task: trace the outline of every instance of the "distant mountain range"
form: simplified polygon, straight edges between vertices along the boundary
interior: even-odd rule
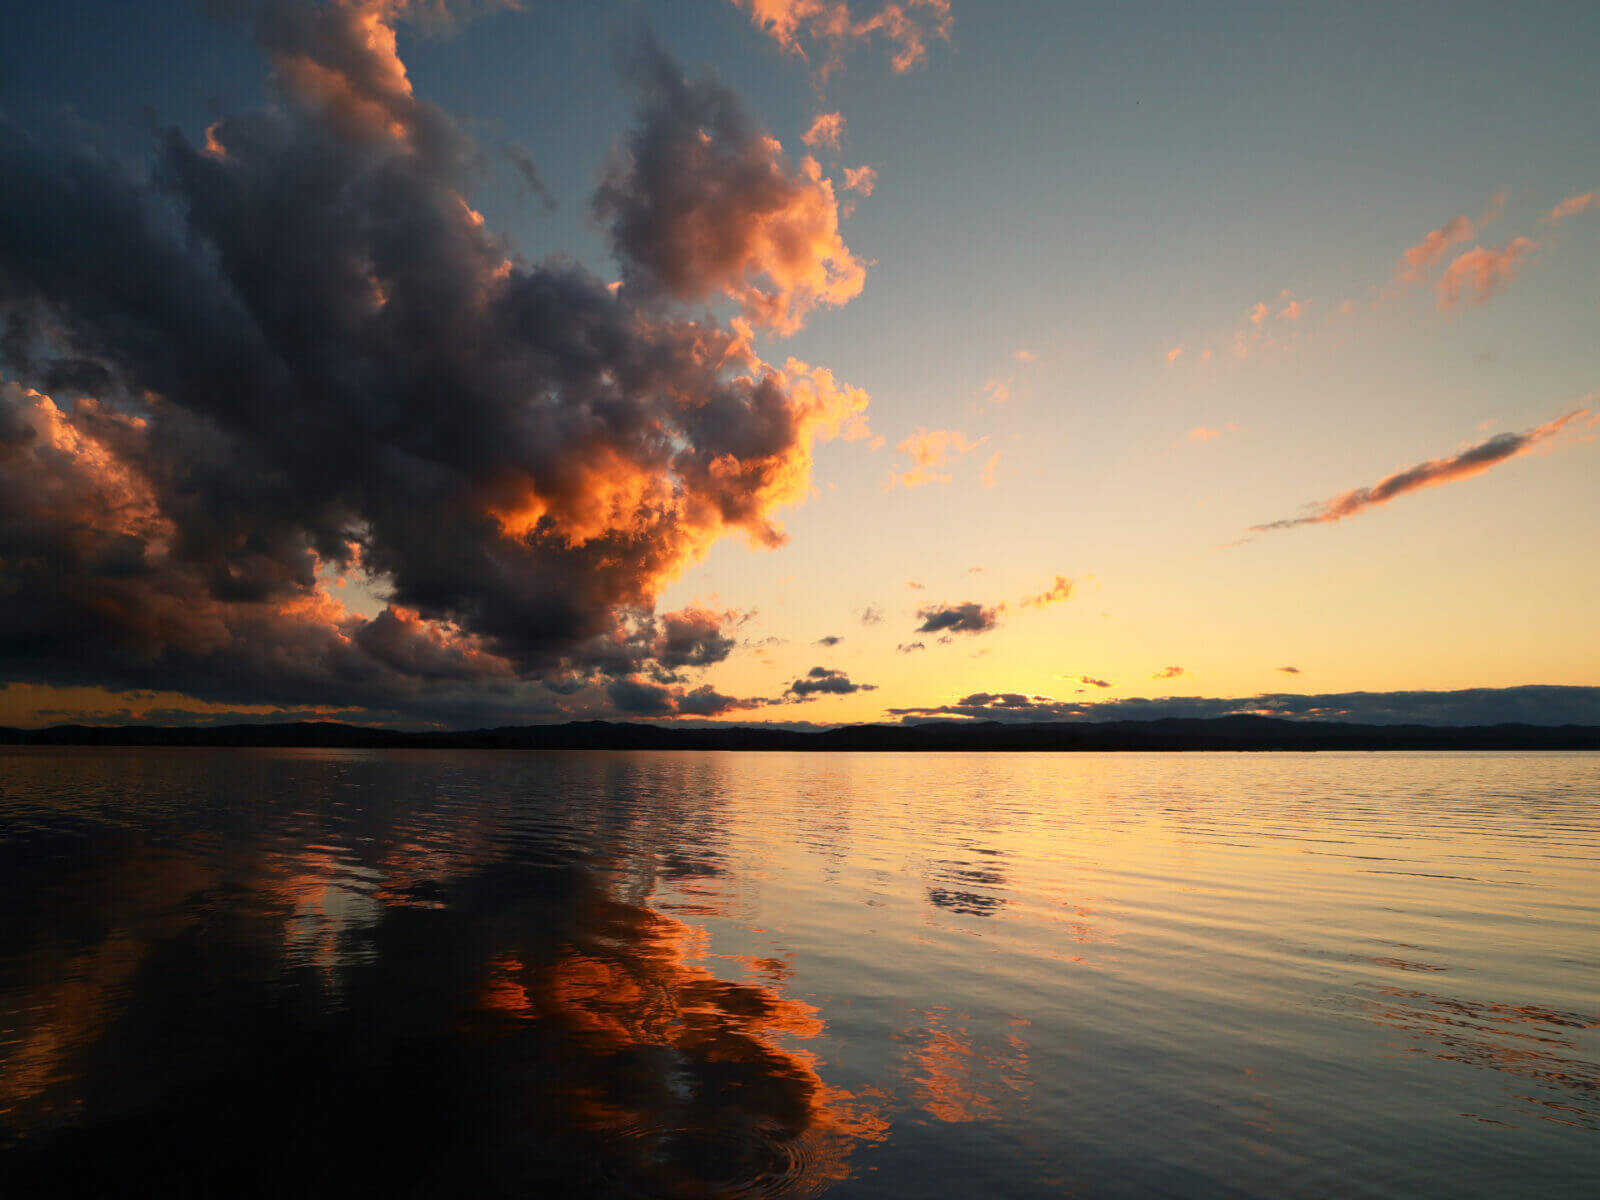
[[[748,726],[692,727],[589,721],[465,731],[406,731],[333,723],[245,724],[185,727],[60,725],[42,729],[0,728],[0,744],[25,745],[260,747],[435,749],[547,749],[825,751],[945,751],[1600,750],[1600,726],[1503,724],[1486,726],[1382,725],[1304,721],[1254,716],[1229,716],[1209,719],[1012,724],[996,722],[935,722],[899,725],[851,725],[823,731],[799,731]]]

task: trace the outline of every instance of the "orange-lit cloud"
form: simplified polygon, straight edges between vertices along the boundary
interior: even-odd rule
[[[817,68],[824,78],[839,66],[846,48],[880,38],[887,43],[891,66],[896,73],[904,73],[926,61],[929,42],[936,40],[948,41],[953,23],[949,0],[901,0],[884,4],[874,14],[858,19],[847,0],[733,0],[734,4],[749,11],[752,23],[790,52],[810,61],[818,49],[824,51]]]
[[[9,681],[185,693],[205,703],[331,706],[441,722],[569,713],[578,705],[708,714],[746,703],[680,677],[724,657],[732,640],[697,617],[656,616],[656,597],[719,538],[740,533],[760,547],[783,542],[776,511],[810,496],[813,446],[829,438],[867,438],[866,393],[797,358],[769,365],[755,352],[751,322],[684,318],[678,303],[714,293],[733,297],[773,328],[792,329],[814,304],[840,302],[859,289],[862,269],[839,240],[831,186],[811,159],[793,168],[724,88],[688,82],[659,51],[643,55],[644,106],[626,158],[608,175],[605,210],[624,278],[617,288],[568,261],[522,264],[464,196],[476,145],[448,115],[416,97],[396,52],[395,19],[439,6],[341,0],[262,24],[280,104],[213,122],[206,146],[168,137],[153,165],[172,223],[125,219],[158,203],[148,184],[66,144],[0,138],[0,221],[17,233],[0,248],[7,303],[39,308],[99,374],[117,409],[84,398],[67,407],[34,387],[50,374],[31,346],[13,357],[30,376],[0,385],[0,582],[10,629]],[[370,615],[335,598],[341,577],[390,598]],[[693,625],[704,652],[684,658],[673,639]],[[287,320],[300,332],[284,342],[263,335]],[[404,422],[374,417],[387,404]]]
[[[839,151],[846,121],[838,111],[818,114],[802,136],[803,143],[813,148],[824,147]]]
[[[980,475],[981,485],[989,489],[996,485],[996,472],[1001,455],[1001,451],[995,451],[984,463]]]
[[[885,491],[896,487],[915,488],[937,482],[948,483],[951,477],[939,470],[956,458],[969,452],[985,442],[986,438],[970,440],[961,431],[942,429],[920,429],[897,444],[897,450],[912,459],[913,467],[905,472],[891,471],[883,484]]]
[[[1163,680],[1177,678],[1185,675],[1186,671],[1184,667],[1180,666],[1169,666],[1151,676],[1154,679]]]
[[[1024,598],[1020,603],[1025,607],[1043,607],[1070,599],[1073,587],[1073,581],[1064,576],[1057,574],[1049,587],[1042,591]]]
[[[1263,302],[1258,302],[1253,308],[1249,315],[1249,320],[1254,324],[1259,326],[1269,314],[1269,307]]]
[[[1305,309],[1300,301],[1291,299],[1276,315],[1279,319],[1290,320],[1298,319]]]
[[[845,190],[858,192],[864,196],[871,196],[877,180],[877,172],[870,166],[864,165],[856,168],[847,167],[843,170]]]
[[[1519,237],[1497,250],[1487,250],[1480,246],[1457,257],[1436,283],[1438,309],[1448,310],[1463,299],[1473,303],[1482,303],[1502,286],[1515,278],[1523,259],[1538,248],[1538,244],[1526,237]]]
[[[1588,210],[1600,196],[1600,192],[1589,191],[1568,196],[1556,204],[1541,220],[1545,223],[1554,224],[1560,221]]]
[[[1166,362],[1173,365],[1183,353],[1183,348],[1180,344],[1168,350],[1165,355]]]
[[[688,81],[660,50],[646,50],[635,70],[645,101],[638,126],[606,172],[594,199],[594,212],[604,222],[623,263],[625,287],[697,302],[720,294],[736,302],[746,317],[778,334],[793,334],[818,305],[839,306],[861,293],[866,266],[852,254],[839,233],[840,208],[834,186],[811,156],[792,165],[778,141],[756,128],[730,91],[711,80]]]
[[[1578,419],[1588,415],[1588,410],[1576,410],[1527,432],[1501,434],[1449,458],[1429,460],[1391,475],[1371,486],[1351,490],[1314,506],[1311,513],[1302,517],[1271,522],[1250,527],[1252,532],[1279,530],[1312,524],[1333,523],[1358,514],[1410,492],[1474,476],[1505,460],[1523,454],[1554,437]]]
[[[1404,282],[1416,282],[1422,279],[1433,265],[1442,258],[1450,247],[1470,239],[1499,216],[1503,209],[1505,195],[1497,192],[1492,198],[1488,210],[1475,222],[1462,214],[1456,215],[1443,225],[1431,231],[1419,242],[1403,251],[1396,269],[1398,277]]]
[[[1188,439],[1192,441],[1205,442],[1212,440],[1221,436],[1220,431],[1202,426],[1197,426],[1188,433]]]

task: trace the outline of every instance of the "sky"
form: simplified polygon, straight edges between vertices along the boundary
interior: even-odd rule
[[[1600,352],[1600,132],[1592,99],[1600,20],[1592,5],[965,4],[962,0],[522,0],[155,0],[137,5],[62,1],[0,15],[0,635],[0,723],[328,719],[453,728],[586,718],[819,724],[929,718],[1031,720],[1256,712],[1378,721],[1600,723]]]

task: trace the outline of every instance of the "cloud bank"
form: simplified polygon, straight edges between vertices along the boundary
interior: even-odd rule
[[[1178,697],[1075,702],[1018,693],[979,692],[939,706],[889,709],[889,714],[905,720],[964,718],[1013,722],[1137,720],[1169,718],[1210,718],[1241,714],[1373,724],[1483,725],[1504,723],[1600,725],[1600,687],[1532,685],[1506,688],[1481,688],[1446,691],[1350,692],[1311,695],[1276,693],[1234,698]]]

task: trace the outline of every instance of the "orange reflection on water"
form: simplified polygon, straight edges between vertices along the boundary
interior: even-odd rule
[[[908,1074],[914,1086],[914,1098],[922,1109],[941,1122],[960,1123],[1000,1119],[1006,1110],[1001,1106],[1027,1101],[1032,1086],[1028,1070],[1028,1045],[1015,1030],[1028,1024],[1025,1019],[1013,1019],[1001,1045],[985,1048],[977,1045],[965,1024],[953,1024],[945,1012],[936,1008],[926,1012],[926,1029],[917,1035],[921,1042],[910,1051]]]

